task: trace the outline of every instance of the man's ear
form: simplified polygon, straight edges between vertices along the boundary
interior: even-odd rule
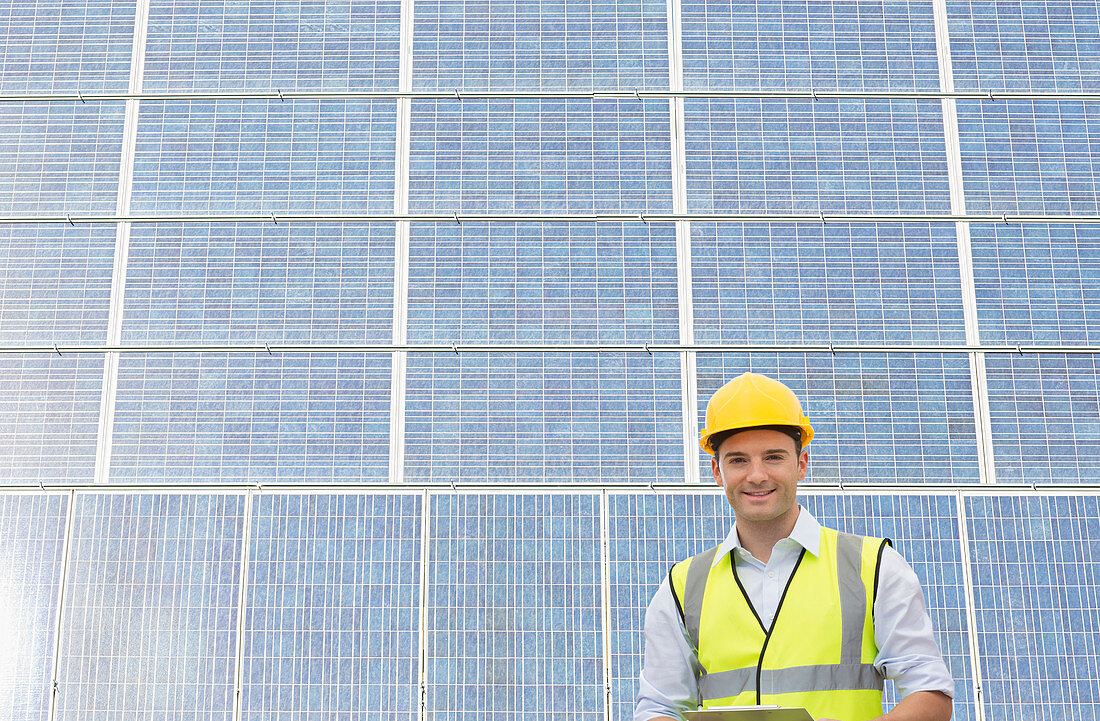
[[[799,481],[803,480],[808,471],[809,456],[808,449],[804,448],[800,452],[798,460],[798,479]]]
[[[721,473],[720,465],[716,457],[712,457],[711,460],[713,478],[718,485],[724,487],[724,482]]]

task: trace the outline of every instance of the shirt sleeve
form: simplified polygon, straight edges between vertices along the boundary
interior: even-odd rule
[[[902,698],[916,691],[939,691],[953,698],[955,694],[954,683],[936,643],[919,580],[910,566],[896,550],[888,546],[883,551],[879,575],[879,585],[874,607],[875,640],[879,651],[874,664],[886,677],[894,681]]]
[[[659,586],[646,611],[644,631],[645,648],[643,666],[639,681],[639,690],[633,721],[645,721],[661,715],[682,720],[682,711],[698,708],[697,674],[701,669],[685,629],[668,581],[665,579]]]

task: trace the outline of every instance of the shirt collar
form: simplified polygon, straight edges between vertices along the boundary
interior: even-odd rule
[[[795,541],[815,557],[819,555],[821,525],[806,508],[800,506],[800,511],[789,538]],[[715,554],[712,565],[717,564],[719,560],[734,549],[740,549],[748,553],[741,544],[737,532],[736,519],[726,538],[720,546]]]

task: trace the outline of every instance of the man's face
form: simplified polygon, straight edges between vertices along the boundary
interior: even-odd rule
[[[808,467],[808,451],[804,449],[796,454],[795,442],[790,436],[780,431],[769,429],[751,429],[734,434],[720,444],[717,457],[712,460],[712,471],[717,484],[723,487],[728,501],[733,508],[739,522],[766,522],[788,518],[788,514],[797,513],[796,492],[797,484],[805,477]]]

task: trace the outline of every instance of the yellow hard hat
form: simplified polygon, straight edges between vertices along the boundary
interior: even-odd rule
[[[801,429],[801,444],[804,448],[813,438],[814,432],[808,418],[803,414],[801,404],[793,392],[785,385],[764,375],[746,372],[730,381],[717,390],[709,400],[706,412],[706,424],[701,433],[700,445],[706,453],[713,455],[709,439],[714,435],[725,431],[763,426],[789,426]]]

